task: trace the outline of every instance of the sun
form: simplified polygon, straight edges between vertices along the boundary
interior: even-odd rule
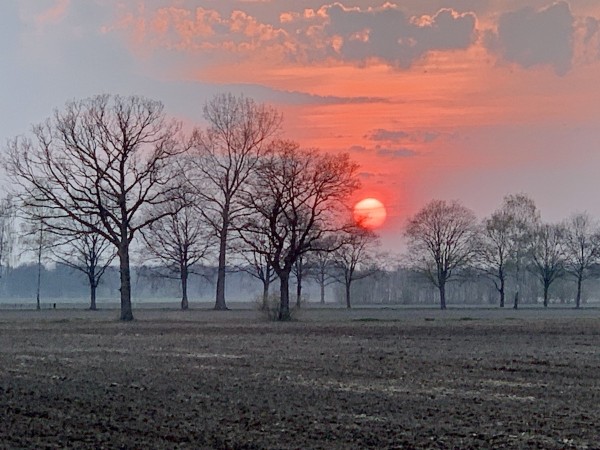
[[[386,209],[382,202],[374,198],[366,198],[355,204],[353,212],[354,219],[359,226],[369,229],[374,229],[380,227],[385,222],[387,215]]]

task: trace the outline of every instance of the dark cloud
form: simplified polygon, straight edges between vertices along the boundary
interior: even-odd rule
[[[380,128],[378,129],[371,130],[364,138],[377,142],[383,142],[395,144],[399,144],[404,142],[421,143],[429,143],[436,140],[442,136],[441,132],[433,131],[417,131],[407,132],[400,130],[389,130]]]
[[[416,156],[418,154],[416,151],[406,148],[393,149],[383,148],[376,148],[376,155],[383,157],[388,157],[396,159],[397,158],[404,158]]]
[[[475,29],[476,17],[470,13],[460,14],[450,9],[442,9],[433,16],[426,16],[417,18],[408,16],[394,5],[387,3],[382,7],[365,9],[347,8],[338,2],[325,8],[329,21],[324,28],[326,36],[331,39],[337,56],[345,60],[365,63],[372,58],[376,58],[398,67],[407,68],[430,51],[466,49],[474,42],[476,35]]]
[[[373,141],[389,141],[396,142],[407,138],[411,135],[403,131],[395,131],[383,129],[374,129],[365,137]]]
[[[569,6],[566,2],[561,1],[541,10],[535,10],[529,7],[500,15],[497,32],[488,32],[485,37],[484,42],[490,51],[494,52],[501,56],[504,60],[515,63],[525,68],[547,65],[553,67],[557,75],[564,75],[570,70],[573,57],[574,18]]]

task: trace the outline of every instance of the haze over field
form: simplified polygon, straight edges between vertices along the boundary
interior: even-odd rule
[[[80,2],[65,0],[11,0],[0,3],[0,49],[3,59],[0,75],[0,140],[25,132],[69,99],[86,97],[102,92],[145,95],[165,102],[169,113],[191,125],[202,122],[202,104],[216,92],[244,93],[261,102],[271,102],[284,113],[285,136],[330,152],[348,151],[361,165],[362,188],[357,198],[376,197],[387,206],[388,219],[381,232],[385,242],[395,242],[407,217],[432,198],[459,198],[481,216],[491,213],[506,193],[524,191],[533,196],[546,220],[560,220],[578,208],[600,216],[595,194],[599,190],[600,100],[600,3],[594,0],[560,1],[483,1],[411,0],[396,2],[346,0],[336,3],[321,0],[297,1],[242,0],[180,2],[175,0],[126,2],[103,0]]]

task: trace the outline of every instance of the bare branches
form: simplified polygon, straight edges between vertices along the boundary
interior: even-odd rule
[[[173,158],[188,149],[180,134],[181,124],[166,119],[162,103],[140,97],[127,97],[100,95],[91,98],[67,103],[64,110],[56,110],[53,116],[45,122],[33,127],[31,138],[18,137],[9,142],[4,165],[14,184],[19,190],[19,199],[25,207],[32,207],[34,211],[44,211],[38,218],[59,234],[76,234],[81,226],[97,233],[117,247],[121,265],[121,316],[123,320],[132,320],[130,294],[129,245],[137,232],[163,216],[141,216],[140,212],[143,208],[168,203],[180,188],[174,182],[170,170]],[[35,209],[43,205],[46,209]]]
[[[287,141],[276,141],[267,155],[262,159],[249,188],[243,195],[241,203],[250,213],[236,224],[237,233],[247,246],[265,257],[280,279],[281,294],[280,319],[285,320],[289,318],[289,294],[288,289],[289,275],[296,261],[309,251],[330,250],[323,245],[332,233],[343,231],[348,226],[340,221],[340,215],[346,211],[345,201],[360,186],[356,175],[357,165],[350,161],[347,155],[326,155],[313,150],[303,150],[295,143]]]
[[[449,202],[438,200],[434,200],[421,209],[413,218],[409,219],[405,234],[408,239],[409,252],[414,258],[413,265],[427,276],[432,283],[439,289],[441,308],[445,310],[445,284],[456,275],[458,271],[470,264],[475,254],[475,244],[478,230],[474,213],[456,201]]]

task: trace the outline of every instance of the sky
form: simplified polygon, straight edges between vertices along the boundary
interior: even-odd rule
[[[202,123],[202,105],[216,93],[243,94],[276,107],[284,114],[284,135],[307,147],[317,147],[327,152],[348,152],[360,165],[361,189],[355,198],[376,197],[387,206],[388,220],[380,230],[385,242],[396,243],[407,218],[432,199],[458,199],[482,217],[498,208],[505,194],[526,192],[535,200],[545,220],[557,221],[583,209],[600,218],[600,17],[600,0],[398,0],[394,1],[344,0],[339,2],[286,0],[1,0],[0,5],[0,141],[25,132],[67,101],[103,93],[143,95],[164,102],[168,113],[190,126]]]

